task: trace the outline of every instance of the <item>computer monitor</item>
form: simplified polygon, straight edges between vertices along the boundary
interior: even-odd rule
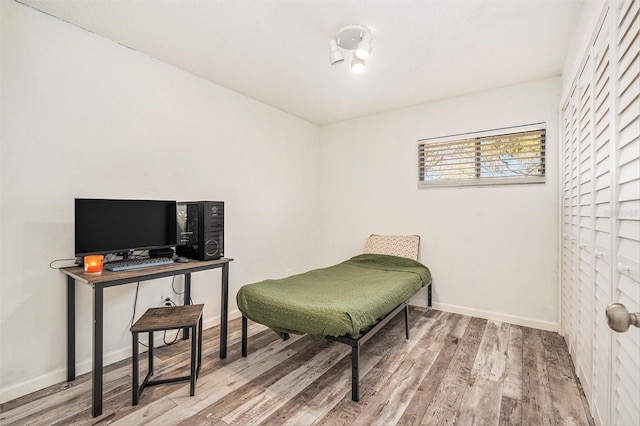
[[[176,207],[176,201],[138,200],[110,199],[93,199],[75,198],[75,256],[80,257],[91,254],[121,253],[125,255],[132,250],[139,250],[175,247],[177,240]]]

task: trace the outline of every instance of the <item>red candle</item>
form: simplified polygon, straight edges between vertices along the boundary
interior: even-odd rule
[[[91,255],[84,257],[84,271],[87,273],[97,273],[102,272],[103,268],[103,263],[104,255]]]

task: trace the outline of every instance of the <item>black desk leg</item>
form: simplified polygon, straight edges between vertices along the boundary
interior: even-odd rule
[[[221,301],[221,313],[220,336],[220,358],[225,359],[227,355],[227,332],[228,310],[228,284],[229,266],[229,262],[223,264],[222,269]]]
[[[191,304],[191,273],[184,274],[184,305],[188,305]],[[189,339],[189,327],[183,327],[183,340]]]
[[[93,314],[94,318],[93,327],[93,358],[92,381],[93,385],[92,394],[92,416],[96,417],[102,414],[103,378],[103,287],[96,285],[93,291],[94,298],[93,303]]]
[[[67,382],[75,380],[75,280],[72,276],[67,276]]]

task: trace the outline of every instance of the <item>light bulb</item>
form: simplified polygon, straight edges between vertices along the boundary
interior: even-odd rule
[[[364,60],[368,58],[370,54],[371,50],[371,35],[367,30],[362,36],[361,40],[358,44],[355,51],[355,55],[359,58]]]
[[[357,73],[361,73],[365,68],[365,61],[359,58],[354,54],[353,60],[351,66],[351,68],[352,72]]]

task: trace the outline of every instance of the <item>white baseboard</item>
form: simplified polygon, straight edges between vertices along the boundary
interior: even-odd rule
[[[558,332],[559,328],[559,323],[525,317],[517,316],[495,312],[476,309],[460,306],[448,304],[433,302],[433,308],[437,310],[465,315],[496,321],[502,322],[538,329],[555,332]]]
[[[4,387],[0,391],[0,404],[17,398],[66,380],[66,369],[59,369],[16,384]]]
[[[31,379],[19,383],[4,387],[0,389],[0,403],[6,402],[53,385],[66,381],[66,367],[60,368]],[[104,355],[104,366],[109,365],[118,361],[131,357],[131,346],[115,350]],[[92,370],[92,359],[86,359],[76,363],[76,376],[82,375]],[[220,316],[216,316],[205,319],[203,322],[204,329],[219,325],[220,321]],[[228,314],[228,320],[239,318],[242,315],[238,309]],[[158,335],[154,337],[155,342],[155,346],[160,346],[163,342],[161,333],[157,333]]]

